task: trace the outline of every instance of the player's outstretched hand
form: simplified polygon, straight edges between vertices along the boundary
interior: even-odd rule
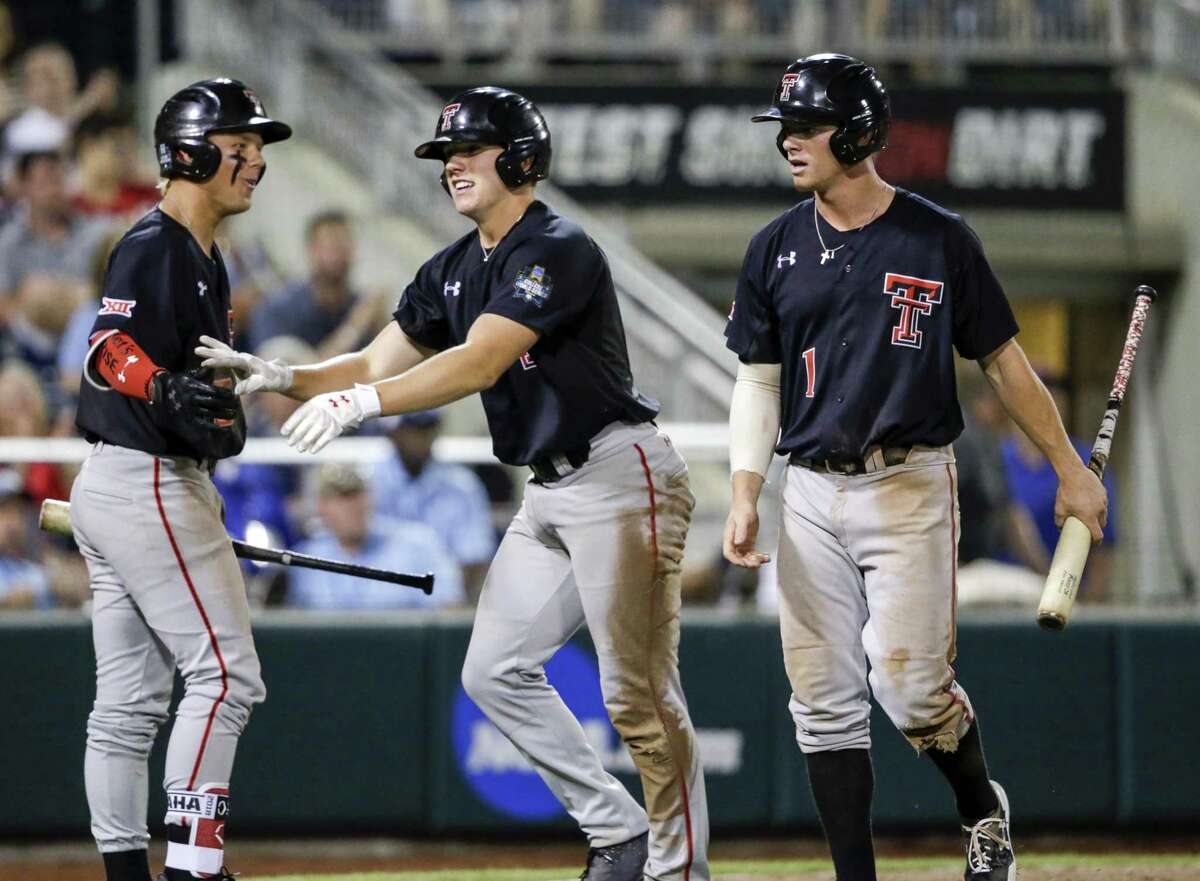
[[[1061,528],[1067,516],[1073,516],[1080,520],[1090,530],[1094,543],[1103,539],[1103,528],[1107,521],[1107,511],[1108,503],[1106,490],[1098,477],[1081,463],[1077,469],[1073,469],[1061,478],[1055,500],[1055,522]]]
[[[379,397],[374,386],[357,384],[353,388],[318,395],[305,402],[284,424],[280,430],[290,445],[299,452],[317,452],[348,429],[357,428],[365,419],[379,415],[381,408]]]
[[[200,336],[200,344],[194,350],[197,355],[205,359],[200,366],[232,369],[239,379],[233,391],[238,396],[257,391],[267,391],[284,392],[291,388],[293,381],[293,369],[281,360],[266,361],[249,353],[238,352],[223,342],[209,336]]]
[[[733,564],[752,569],[758,568],[770,560],[769,555],[756,551],[755,547],[759,526],[758,512],[755,506],[735,502],[731,508],[726,524],[723,541],[723,550],[725,558]]]
[[[171,417],[181,419],[206,430],[221,430],[233,425],[239,414],[236,396],[230,389],[213,385],[189,374],[161,371],[152,378],[151,400],[153,405],[163,408]]]

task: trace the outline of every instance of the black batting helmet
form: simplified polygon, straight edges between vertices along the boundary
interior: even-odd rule
[[[285,140],[293,134],[290,126],[268,117],[261,101],[255,93],[239,80],[220,78],[194,83],[179,91],[165,102],[156,119],[154,133],[161,176],[202,182],[212,177],[220,165],[221,157],[219,149],[206,138],[209,134],[229,132],[254,132],[262,137],[264,144]]]
[[[801,58],[789,65],[782,77],[768,109],[752,117],[753,122],[777,121],[783,123],[777,142],[780,152],[787,156],[783,146],[787,123],[829,123],[838,127],[830,139],[830,149],[843,165],[852,165],[885,148],[891,112],[888,95],[875,70],[860,60],[843,54],[825,53]]]
[[[548,177],[551,157],[551,142],[550,133],[543,115],[532,102],[520,95],[502,88],[487,86],[470,89],[458,94],[441,110],[433,139],[418,146],[414,151],[417,158],[447,160],[447,146],[452,144],[478,143],[505,147],[495,161],[498,175],[506,187],[513,188]],[[527,170],[522,166],[530,157],[534,160]],[[447,187],[443,173],[442,184]]]

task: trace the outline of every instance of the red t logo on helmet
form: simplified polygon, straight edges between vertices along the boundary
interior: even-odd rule
[[[787,73],[782,77],[780,90],[779,101],[785,101],[789,100],[791,89],[799,78],[799,73]]]
[[[451,119],[454,115],[461,107],[461,103],[451,103],[444,107],[441,114],[441,129],[443,131],[449,127]]]

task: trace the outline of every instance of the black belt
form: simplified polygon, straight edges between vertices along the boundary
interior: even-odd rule
[[[554,482],[582,466],[588,459],[591,450],[587,444],[573,449],[543,456],[528,465],[533,473],[535,482],[542,483]]]
[[[865,458],[843,457],[833,457],[821,459],[812,459],[802,458],[794,454],[789,458],[790,464],[819,472],[846,475],[858,475],[878,471],[883,467],[904,464],[912,447],[908,446],[880,447],[871,447]],[[878,465],[880,457],[883,465]]]

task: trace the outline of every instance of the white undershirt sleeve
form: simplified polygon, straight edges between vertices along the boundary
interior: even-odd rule
[[[757,473],[765,479],[772,460],[780,429],[781,390],[781,364],[751,364],[739,363],[730,409],[730,461],[731,473],[741,470]]]

